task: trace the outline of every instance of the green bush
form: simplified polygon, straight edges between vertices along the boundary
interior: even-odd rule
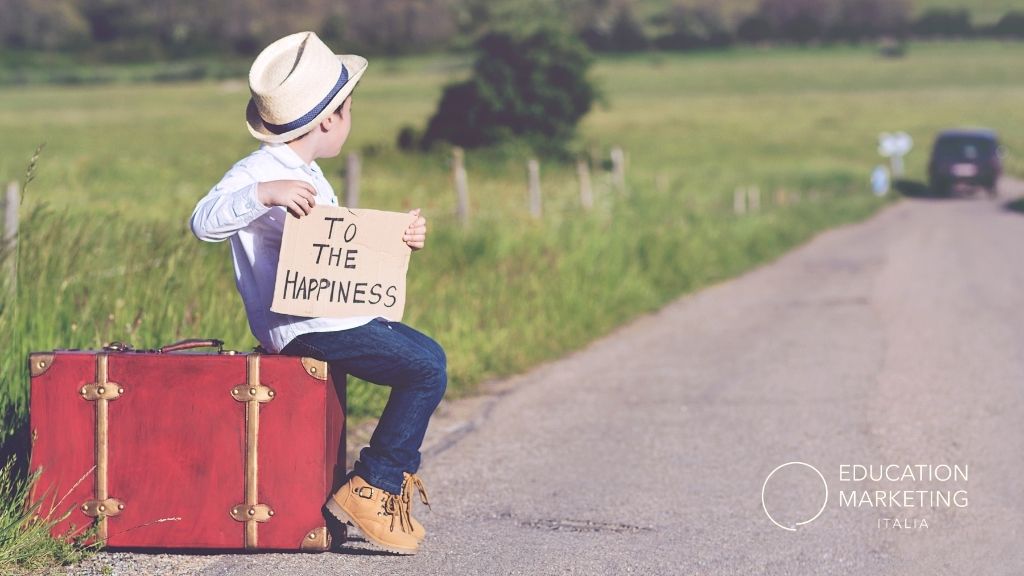
[[[597,93],[586,76],[592,60],[586,48],[574,35],[553,27],[542,27],[531,32],[490,32],[475,43],[479,53],[470,79],[446,86],[437,109],[426,128],[422,144],[428,147],[439,140],[470,148],[493,145],[514,138],[524,138],[543,147],[562,147],[573,137],[578,121],[591,109]]]
[[[991,27],[990,33],[992,36],[999,37],[1024,39],[1024,11],[1015,10],[1006,13],[995,25]]]

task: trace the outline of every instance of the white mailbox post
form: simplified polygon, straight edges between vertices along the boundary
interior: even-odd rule
[[[913,148],[913,141],[909,134],[902,132],[898,132],[893,134],[887,133],[881,133],[879,137],[878,153],[882,156],[890,159],[892,176],[897,178],[903,176],[904,170],[903,157]]]

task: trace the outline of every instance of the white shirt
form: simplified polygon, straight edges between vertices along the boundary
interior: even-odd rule
[[[258,183],[277,180],[301,180],[309,183],[317,190],[316,203],[338,205],[337,196],[315,162],[308,165],[286,144],[263,144],[258,150],[236,163],[196,206],[190,221],[193,234],[203,241],[216,242],[230,239],[237,287],[245,306],[251,331],[267,351],[278,353],[295,337],[304,333],[344,330],[364,325],[376,316],[362,316],[343,318],[307,318],[276,313],[271,310],[284,223],[287,213],[283,206],[267,207],[258,202],[256,192]]]

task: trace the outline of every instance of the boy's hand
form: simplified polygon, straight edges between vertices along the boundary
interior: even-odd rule
[[[416,220],[409,225],[403,236],[403,240],[413,251],[418,250],[424,247],[427,232],[426,219],[420,215],[420,209],[414,209],[408,213],[417,216]]]
[[[265,206],[283,206],[291,213],[298,218],[310,213],[316,202],[316,190],[312,185],[306,182],[297,180],[279,180],[275,181],[262,182],[257,185],[257,199]]]

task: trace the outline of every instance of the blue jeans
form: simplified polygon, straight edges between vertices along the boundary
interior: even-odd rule
[[[404,479],[403,472],[416,473],[420,464],[420,449],[431,415],[443,397],[447,382],[445,352],[434,340],[406,325],[378,318],[362,326],[334,332],[311,332],[296,337],[280,352],[285,355],[306,356],[326,361],[334,372],[350,374],[364,380],[391,387],[389,398],[368,446],[361,450],[353,471],[372,485],[392,493],[399,493]]]

